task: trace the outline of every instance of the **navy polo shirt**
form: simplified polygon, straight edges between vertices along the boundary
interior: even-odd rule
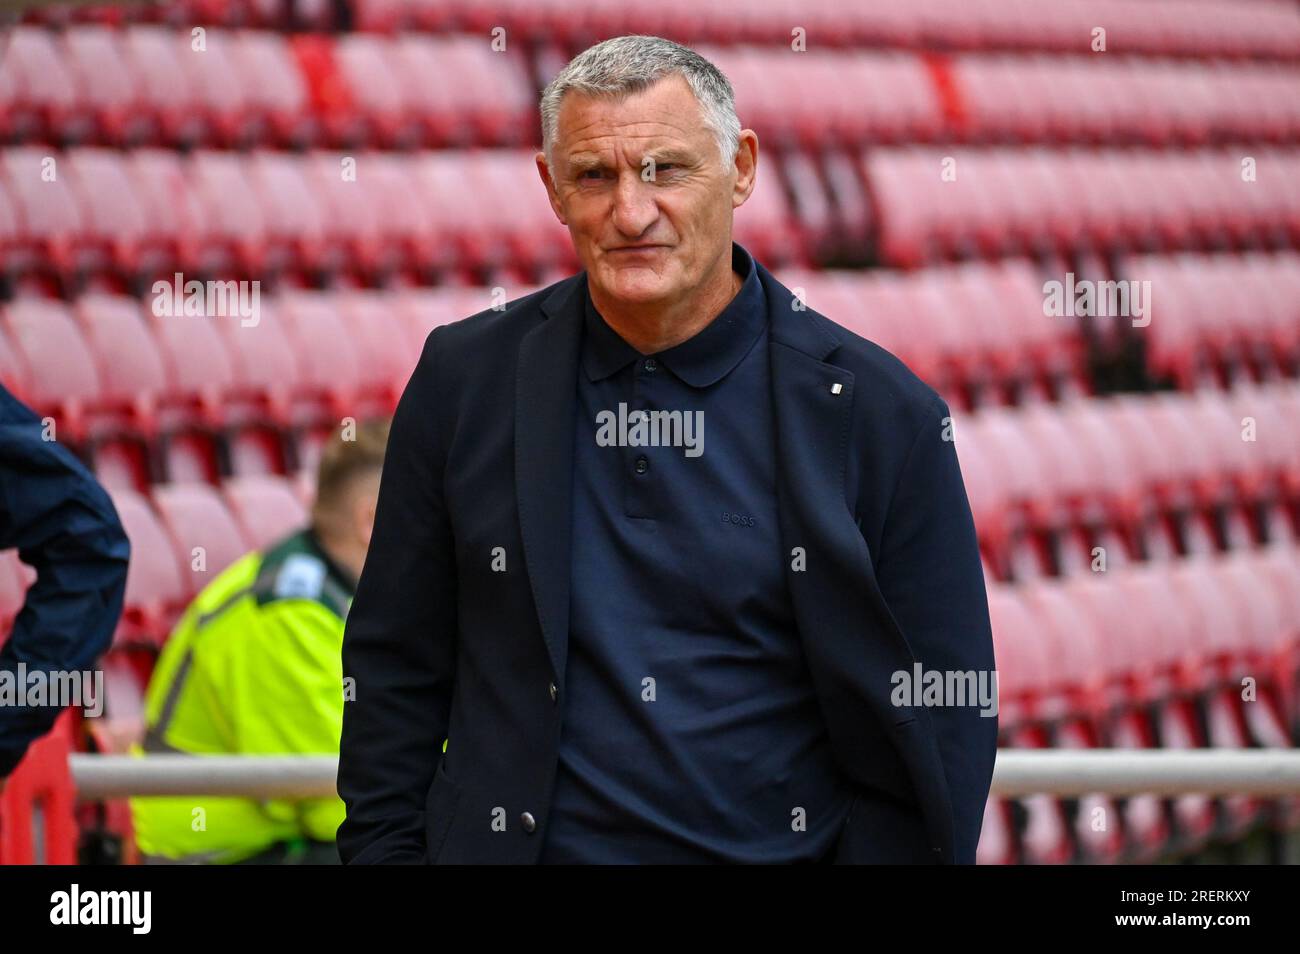
[[[793,616],[779,531],[765,298],[749,253],[733,242],[733,268],[744,278],[740,292],[712,322],[690,339],[655,355],[641,355],[605,323],[588,295],[577,387],[570,630],[558,772],[541,861],[547,863],[797,862],[822,860],[834,847],[853,794],[836,768]],[[639,420],[637,412],[681,412]]]

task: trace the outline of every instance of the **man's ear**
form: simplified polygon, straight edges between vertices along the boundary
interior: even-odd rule
[[[751,129],[745,129],[740,132],[735,160],[736,181],[733,191],[733,208],[739,208],[749,198],[756,184],[756,177],[759,147],[757,134]]]
[[[547,165],[544,152],[538,151],[535,156],[536,166],[547,192],[548,199],[554,212],[561,224],[567,225],[562,206],[559,199]]]

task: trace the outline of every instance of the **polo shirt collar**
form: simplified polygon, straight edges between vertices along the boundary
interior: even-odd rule
[[[763,292],[752,257],[741,245],[732,242],[733,270],[742,276],[742,286],[736,295],[715,319],[689,339],[654,355],[657,361],[686,383],[697,388],[710,386],[725,377],[748,353],[765,326],[766,314]],[[583,365],[590,380],[597,381],[616,373],[643,356],[612,329],[598,312],[584,281],[585,319],[586,334],[583,349]]]

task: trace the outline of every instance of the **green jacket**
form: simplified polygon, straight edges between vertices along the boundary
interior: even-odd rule
[[[341,649],[347,612],[357,581],[326,555],[310,529],[296,532],[264,551],[246,555],[215,577],[186,610],[159,657],[147,692],[145,751],[200,754],[338,754],[343,708]],[[133,797],[131,807],[137,843],[142,853],[180,861],[237,862],[279,842],[308,839],[332,842],[346,810],[338,796],[298,801],[221,797]]]

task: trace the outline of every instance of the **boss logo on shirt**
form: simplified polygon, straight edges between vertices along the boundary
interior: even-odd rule
[[[731,513],[724,511],[722,513],[722,522],[738,526],[751,527],[757,526],[754,518],[739,514]]]

